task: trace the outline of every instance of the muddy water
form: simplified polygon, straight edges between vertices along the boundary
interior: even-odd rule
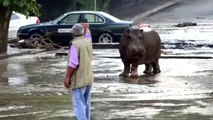
[[[198,120],[213,119],[213,81],[212,59],[160,59],[160,62],[162,73],[154,76],[152,75],[147,76],[142,74],[144,66],[139,66],[140,77],[136,79],[130,78],[119,78],[118,75],[122,72],[123,66],[120,59],[103,57],[103,54],[107,53],[111,56],[118,56],[118,50],[95,50],[93,63],[95,76],[95,82],[92,89],[92,120],[123,119],[129,120],[130,119],[138,120],[149,119],[183,119]],[[36,55],[27,55],[8,59],[0,61],[0,119],[5,120],[67,120],[74,119],[70,96],[68,90],[64,88],[62,82],[64,77],[66,65],[66,57],[55,58],[53,53],[43,53]]]
[[[65,63],[64,65],[56,64],[63,59],[50,59],[42,58],[41,60],[42,54],[39,58],[35,56],[24,56],[0,61],[1,67],[1,76],[0,91],[1,96],[0,97],[0,119],[6,119],[10,120],[14,119],[21,120],[25,119],[27,120],[36,119],[34,120],[41,119],[47,119],[51,118],[55,119],[66,118],[70,119],[71,116],[73,116],[70,107],[66,105],[70,103],[70,97],[69,99],[68,91],[63,87],[62,82],[64,71]]]
[[[109,61],[112,61],[114,67],[105,66],[109,60],[101,58],[102,59],[99,65],[103,65],[96,70],[105,69],[101,72],[104,74],[108,73],[107,77],[110,81],[114,81],[114,83],[103,84],[102,82],[98,83],[97,93],[95,95],[99,96],[100,94],[104,94],[102,98],[97,99],[95,105],[99,112],[94,113],[95,115],[105,117],[105,119],[198,119],[196,120],[205,119],[213,119],[213,93],[212,85],[213,85],[212,79],[213,80],[212,76],[213,72],[211,63],[212,59],[207,60],[189,59],[160,59],[161,68],[163,72],[161,74],[154,76],[147,76],[143,75],[139,78],[135,79],[125,78],[112,79],[117,77],[115,71],[120,71],[117,69],[122,69],[120,64],[120,60],[112,59]],[[144,67],[140,66],[139,72],[142,73]],[[100,76],[100,81],[105,81],[101,78]],[[112,54],[117,52],[111,51]],[[100,86],[102,90],[103,89],[100,93]],[[106,52],[110,54],[110,51]]]

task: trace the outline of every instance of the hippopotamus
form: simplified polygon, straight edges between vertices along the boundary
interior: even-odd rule
[[[119,51],[121,59],[124,65],[124,69],[120,76],[127,77],[129,76],[129,72],[130,74],[131,72],[130,77],[137,77],[139,76],[138,71],[138,66],[141,64],[145,64],[145,68],[144,73],[147,74],[156,74],[161,72],[159,64],[159,61],[158,63],[161,53],[161,40],[159,35],[155,30],[151,29],[150,29],[147,31],[144,30],[146,29],[137,28],[131,26],[125,29],[119,43]]]

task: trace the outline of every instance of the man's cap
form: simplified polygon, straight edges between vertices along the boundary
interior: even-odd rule
[[[84,35],[84,29],[82,25],[77,23],[78,24],[73,25],[73,27],[71,29],[71,33],[74,35],[79,36],[80,35]]]

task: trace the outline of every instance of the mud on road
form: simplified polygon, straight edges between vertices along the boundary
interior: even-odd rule
[[[94,50],[94,59],[93,64],[94,68],[95,80],[92,91],[92,120],[123,119],[132,119],[136,120],[149,119],[191,119],[195,120],[206,119],[213,119],[213,81],[212,59],[167,59],[161,58],[160,62],[162,73],[155,75],[151,75],[147,76],[142,74],[144,66],[140,66],[139,70],[141,77],[133,79],[131,78],[119,78],[118,75],[122,72],[123,66],[121,60],[117,58],[118,54],[118,50],[114,49],[102,49]],[[5,120],[22,120],[26,119],[37,120],[62,120],[74,119],[71,102],[71,99],[68,90],[64,88],[62,82],[64,77],[66,66],[66,57],[54,57],[54,53],[42,53],[35,55],[28,55],[6,59],[0,61],[1,70],[0,91],[0,119]],[[108,58],[102,55],[106,53],[113,58]]]

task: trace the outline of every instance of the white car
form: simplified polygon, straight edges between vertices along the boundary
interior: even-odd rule
[[[15,12],[13,12],[11,16],[9,27],[8,36],[9,40],[11,38],[16,38],[17,36],[17,32],[19,28],[19,27],[31,24],[39,24],[40,22],[39,18],[35,16],[28,16],[28,17],[22,14]]]

